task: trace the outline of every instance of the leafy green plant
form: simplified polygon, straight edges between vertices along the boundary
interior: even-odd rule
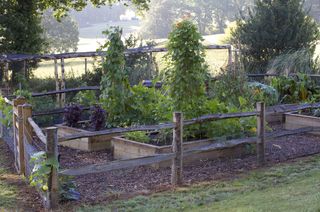
[[[44,192],[47,192],[49,188],[48,187],[48,183],[49,175],[51,172],[52,168],[59,170],[59,163],[57,159],[51,158],[47,158],[46,152],[42,151],[36,153],[31,156],[30,163],[34,164],[34,167],[29,177],[30,185],[35,187],[40,190]],[[75,184],[71,177],[65,176],[59,176],[59,193],[62,200],[77,200],[80,198],[80,194],[75,190]]]
[[[271,81],[271,85],[279,92],[280,98],[280,103],[295,103],[302,102],[319,100],[319,88],[311,78],[304,74],[298,73],[297,76],[282,76],[275,78],[274,77]]]
[[[5,100],[1,95],[0,98],[0,110],[2,114],[2,118],[1,116],[0,119],[1,124],[7,127],[10,127],[12,124],[12,110],[13,110],[12,106],[7,104],[5,101]]]
[[[146,133],[141,131],[137,131],[135,132],[129,132],[125,134],[125,138],[131,140],[143,143],[147,143],[150,142],[150,139]]]
[[[82,91],[76,94],[75,99],[74,97],[75,101],[75,102],[79,103],[81,105],[85,106],[89,106],[95,104],[97,101],[97,99],[95,91],[91,90],[86,90],[88,91]]]
[[[168,83],[170,86],[170,95],[172,99],[175,110],[184,112],[184,113],[187,118],[194,117],[201,115],[201,109],[200,107],[205,99],[205,80],[208,73],[207,70],[207,66],[205,62],[205,55],[204,48],[201,42],[203,39],[196,26],[191,21],[186,20],[179,22],[173,26],[173,30],[169,36],[169,41],[167,46],[168,50],[166,56],[168,64]]]
[[[163,91],[157,89],[153,87],[149,89],[141,84],[131,87],[131,94],[130,101],[132,109],[130,115],[130,122],[136,124],[154,124],[171,120],[172,115],[172,105],[170,99],[170,97],[162,93]]]
[[[263,101],[266,105],[273,105],[277,103],[279,98],[279,95],[276,89],[268,85],[257,82],[250,82],[252,83],[248,83],[248,91],[250,92],[252,99],[251,97],[251,101],[256,103],[257,102]]]
[[[48,178],[52,168],[59,169],[59,164],[57,160],[56,159],[48,158],[47,157],[46,153],[43,151],[36,153],[31,156],[30,162],[34,164],[34,167],[29,178],[31,186],[33,186],[39,188],[43,191],[47,191],[48,189]]]
[[[32,95],[30,91],[23,89],[19,89],[20,90],[16,90],[14,93],[15,96],[20,96],[25,98],[30,101],[32,97]]]

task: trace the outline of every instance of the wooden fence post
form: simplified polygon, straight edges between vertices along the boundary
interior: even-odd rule
[[[3,77],[5,86],[8,87],[9,87],[9,64],[10,63],[6,62],[4,68]]]
[[[22,107],[18,107],[24,104],[27,100],[23,97],[19,97],[13,100],[13,124],[12,122],[13,128],[13,137],[14,147],[15,165],[18,173],[20,174],[24,174],[25,170],[24,163],[24,149],[23,142],[21,141],[23,138],[23,132]]]
[[[22,106],[23,127],[23,134],[22,145],[25,146],[24,142],[28,142],[32,140],[32,129],[28,121],[28,118],[32,116],[32,106],[29,104],[25,104],[23,105]],[[28,160],[24,160],[25,170],[24,175],[27,176],[29,175],[28,171],[31,172],[31,170],[27,170],[28,165],[29,161]]]
[[[264,165],[265,161],[265,106],[264,102],[258,102],[256,105],[257,113],[258,111],[257,120],[257,142],[256,146],[257,156],[257,162],[260,166]]]
[[[87,66],[87,58],[85,58],[85,73],[86,75],[88,71]]]
[[[59,201],[59,192],[58,171],[56,167],[52,167],[51,172],[48,179],[48,191],[47,202],[46,206],[51,209],[55,209],[58,207]],[[59,128],[53,127],[48,127],[50,128],[46,128],[47,136],[46,134],[47,139],[46,150],[47,158],[49,159],[58,161],[58,142],[57,129]]]
[[[175,127],[173,131],[173,135],[172,150],[175,155],[176,156],[172,159],[171,176],[171,184],[175,186],[177,185],[181,185],[183,182],[183,114],[180,112],[174,112],[174,116],[173,121],[175,123]]]
[[[59,80],[58,67],[57,59],[54,59],[54,73],[55,77],[56,91],[59,91],[60,89],[60,84]],[[57,106],[60,106],[60,94],[56,94],[56,102]]]
[[[231,44],[228,48],[228,65],[231,70],[232,62],[232,47]]]
[[[19,174],[25,174],[25,153],[23,139],[24,138],[23,133],[24,124],[23,121],[23,107],[22,105],[18,105],[18,115],[16,121],[17,119],[18,126],[17,131],[18,129],[18,137],[17,141],[19,156]]]
[[[65,65],[64,60],[65,59],[61,58],[61,89],[64,90],[66,86],[65,85]],[[59,106],[63,107],[65,106],[65,102],[66,94],[64,93],[63,92],[60,96],[61,105]]]

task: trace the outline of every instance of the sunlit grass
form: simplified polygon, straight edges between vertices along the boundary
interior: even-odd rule
[[[17,180],[17,179],[16,175],[11,175],[8,167],[10,167],[8,160],[5,155],[3,151],[3,142],[0,138],[0,212],[2,208],[3,209],[6,209],[15,208],[17,199],[18,189],[16,186],[10,184],[9,182],[12,182]]]

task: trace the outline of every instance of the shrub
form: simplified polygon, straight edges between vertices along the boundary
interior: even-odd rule
[[[313,55],[315,46],[320,35],[317,24],[312,17],[309,17],[303,5],[304,0],[257,0],[255,3],[254,11],[250,11],[248,18],[242,17],[242,19],[238,21],[236,30],[233,33],[233,42],[241,51],[241,59],[247,72],[256,73],[266,72],[266,68],[270,60],[271,60],[280,55],[291,51],[295,51],[305,49]]]
[[[82,110],[79,104],[72,103],[65,107],[64,112],[64,118],[63,118],[66,123],[66,125],[70,127],[74,127],[78,126],[78,123],[81,119]]]

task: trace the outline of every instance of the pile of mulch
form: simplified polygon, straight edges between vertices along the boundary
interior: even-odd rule
[[[170,168],[162,168],[157,170],[150,167],[138,167],[131,169],[114,171],[106,173],[92,174],[76,177],[77,190],[81,193],[81,203],[92,204],[104,201],[109,201],[120,198],[125,198],[139,194],[148,194],[159,191],[170,189],[170,178],[171,172]],[[241,158],[225,159],[219,159],[208,161],[203,161],[199,164],[195,165],[189,165],[184,167],[184,181],[186,185],[205,181],[234,178],[238,174],[257,168],[256,159],[256,155],[249,155]],[[267,142],[266,147],[266,155],[267,165],[270,165],[296,158],[310,155],[320,153],[320,136],[316,136],[307,134],[296,135],[280,138]],[[61,148],[62,158],[61,160],[63,168],[72,167],[97,163],[103,163],[112,160],[112,156],[111,152],[105,151],[90,153]]]

